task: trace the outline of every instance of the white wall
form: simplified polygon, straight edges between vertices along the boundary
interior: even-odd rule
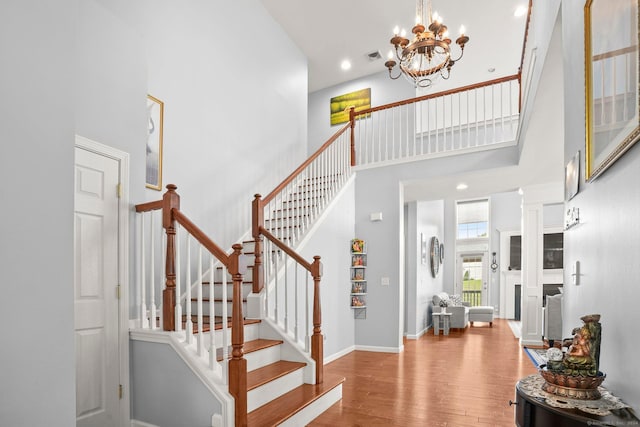
[[[308,153],[311,154],[315,151],[345,124],[330,126],[330,98],[362,89],[371,88],[371,106],[373,107],[415,97],[415,90],[412,85],[404,81],[393,81],[388,77],[388,73],[384,71],[339,85],[314,92],[309,94],[308,107],[308,128],[309,136]]]
[[[0,322],[3,326],[3,343],[0,352],[0,425],[20,427],[44,426],[67,427],[75,424],[75,364],[73,300],[73,220],[74,110],[73,97],[75,71],[73,65],[76,18],[76,1],[63,0],[55,2],[27,0],[8,0],[0,2],[0,55],[2,62],[0,73],[0,178],[2,185],[0,192],[0,260],[3,280],[0,304]]]
[[[212,414],[221,414],[221,405],[213,396],[211,392],[180,357],[170,345],[136,340],[131,340],[131,364],[132,382],[136,388],[135,393],[136,398],[132,410],[131,418],[158,426],[196,426],[207,427],[211,425]],[[162,367],[162,375],[158,373],[158,367]]]
[[[355,206],[355,183],[352,181],[346,186],[341,194],[325,213],[317,229],[300,251],[301,255],[310,262],[316,254],[321,256],[323,271],[320,290],[322,307],[322,331],[325,338],[324,345],[324,357],[331,360],[340,355],[353,349],[355,342],[355,323],[363,320],[354,320],[354,311],[350,307],[350,275],[351,269],[350,240],[356,237],[354,224]]]
[[[75,372],[73,332],[73,193],[74,133],[130,153],[130,203],[159,199],[162,193],[144,188],[147,92],[165,101],[165,127],[163,184],[177,183],[186,212],[223,247],[228,247],[249,229],[251,201],[255,192],[267,193],[299,163],[306,154],[307,122],[307,66],[305,57],[256,0],[220,3],[196,0],[186,2],[160,1],[89,0],[48,2],[28,0],[8,0],[0,5],[0,53],[3,59],[0,83],[0,139],[2,146],[3,207],[2,222],[2,268],[7,284],[0,313],[4,326],[20,320],[20,328],[7,328],[0,362],[13,368],[0,373],[0,424],[15,426],[67,426],[75,424]],[[259,73],[237,62],[227,41],[232,34],[234,47],[253,43],[259,33],[261,48],[251,54],[262,67]],[[27,295],[32,316],[24,316],[24,299]],[[131,252],[131,283],[137,277]],[[29,274],[36,259],[39,266],[37,275]],[[250,25],[254,31],[237,31]]]
[[[564,53],[565,142],[564,153],[565,165],[579,149],[581,154],[580,191],[576,197],[565,204],[565,209],[579,208],[581,224],[565,232],[563,325],[564,335],[569,336],[572,328],[581,325],[580,316],[593,313],[601,313],[602,335],[600,370],[608,375],[603,385],[634,407],[640,407],[640,371],[634,368],[640,348],[636,327],[640,322],[640,312],[637,307],[640,291],[637,280],[640,275],[640,264],[637,260],[640,249],[640,226],[636,215],[640,207],[640,187],[636,184],[640,179],[640,145],[636,145],[592,183],[584,183],[585,101],[584,101],[583,0],[564,0],[562,7],[562,42]],[[580,263],[579,285],[571,285],[571,266],[576,262]]]
[[[251,200],[256,193],[267,194],[305,159],[307,131],[307,59],[264,8],[259,0],[247,0],[223,3],[200,0],[191,0],[186,3],[167,0],[96,0],[131,25],[131,29],[139,34],[143,42],[148,81],[146,91],[165,102],[163,184],[175,183],[181,196],[181,209],[223,248],[232,246],[250,227]],[[256,41],[259,36],[260,49],[251,49],[251,60],[245,59],[243,46],[252,46]],[[148,189],[142,201],[159,199],[161,193]],[[238,28],[251,28],[251,31],[239,31]]]
[[[408,338],[419,338],[431,324],[431,303],[433,295],[443,290],[443,274],[441,269],[434,279],[431,273],[431,267],[429,254],[430,248],[430,241],[433,236],[437,237],[440,242],[444,242],[444,200],[425,202],[410,202],[405,205],[405,228],[407,232],[405,236],[406,252],[405,266],[406,270],[405,279],[405,333]],[[424,237],[427,253],[426,262],[422,264],[421,241]]]

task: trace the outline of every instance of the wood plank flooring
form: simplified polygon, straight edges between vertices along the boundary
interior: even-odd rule
[[[394,426],[401,427],[416,426],[425,427],[514,426],[514,411],[508,402],[514,399],[514,387],[519,378],[537,372],[514,336],[506,320],[496,319],[490,329],[488,324],[479,322],[463,331],[456,329],[447,336],[442,335],[434,336],[431,329],[418,340],[405,340],[404,352],[399,354],[355,351],[325,366],[325,374],[337,374],[345,377],[342,399],[309,425],[314,427],[327,426]]]

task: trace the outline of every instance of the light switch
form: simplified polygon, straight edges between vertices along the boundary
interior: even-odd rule
[[[390,282],[390,281],[389,277],[382,277],[381,280],[381,285],[384,286],[389,286]]]

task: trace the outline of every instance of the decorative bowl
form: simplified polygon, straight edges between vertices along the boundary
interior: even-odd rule
[[[541,375],[545,380],[545,384],[541,387],[545,391],[560,396],[577,399],[588,400],[595,400],[600,399],[601,395],[598,389],[606,377],[605,373],[599,372],[595,377],[569,375],[559,372],[548,371],[546,365],[541,365],[539,371]]]

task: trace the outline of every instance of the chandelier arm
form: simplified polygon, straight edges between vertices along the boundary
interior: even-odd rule
[[[391,68],[388,69],[389,77],[393,80],[395,80],[399,78],[403,73],[400,71],[396,77],[393,77],[392,74]]]

